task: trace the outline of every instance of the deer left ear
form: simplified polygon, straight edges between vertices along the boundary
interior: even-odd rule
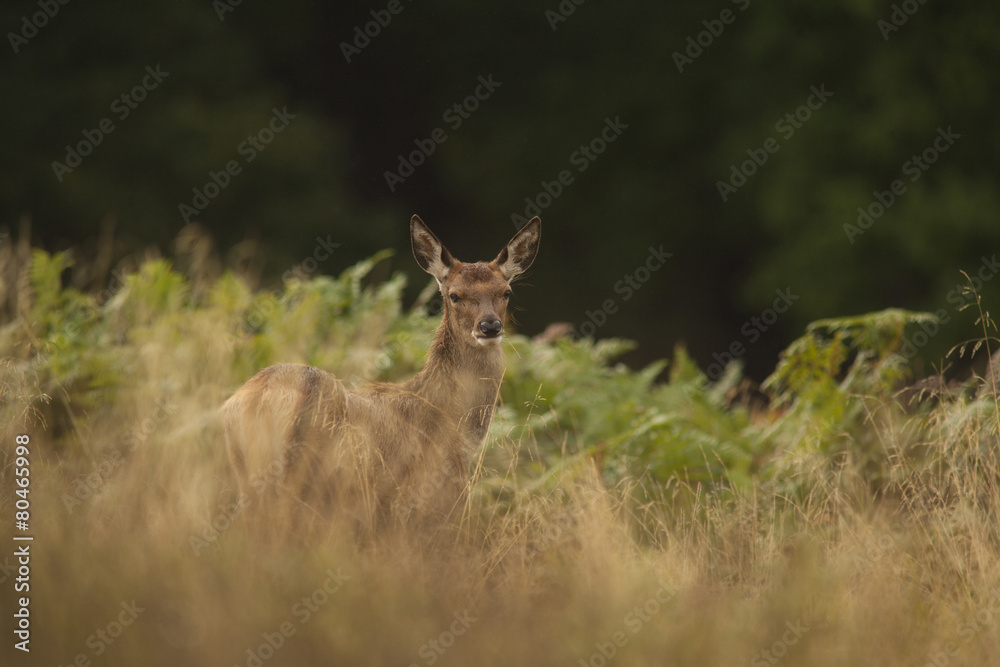
[[[411,219],[410,227],[411,233],[411,243],[414,257],[421,268],[435,278],[440,286],[446,279],[455,261],[449,252],[419,217],[415,214]]]
[[[494,260],[505,279],[511,281],[524,272],[530,267],[534,260],[538,250],[540,241],[540,218],[536,216],[529,221],[508,243]]]

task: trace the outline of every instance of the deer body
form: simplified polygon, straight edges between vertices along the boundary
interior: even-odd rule
[[[492,419],[504,369],[501,338],[511,282],[531,265],[538,248],[540,222],[536,217],[515,236],[492,262],[458,263],[416,215],[411,221],[411,242],[417,263],[437,279],[444,302],[442,321],[436,331],[425,367],[410,381],[400,384],[376,384],[359,391],[349,391],[330,373],[302,364],[278,364],[258,372],[225,403],[221,410],[229,457],[243,492],[251,499],[267,494],[259,513],[275,512],[279,521],[282,513],[328,520],[339,517],[352,522],[356,530],[367,533],[391,519],[406,523],[414,517],[436,521],[455,515],[465,499],[471,455],[483,444]]]

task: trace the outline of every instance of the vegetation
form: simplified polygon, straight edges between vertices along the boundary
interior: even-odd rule
[[[207,243],[190,243],[174,262],[147,256],[104,295],[66,287],[83,267],[67,255],[0,245],[4,324],[0,330],[0,503],[8,545],[15,500],[15,437],[30,437],[32,664],[259,665],[345,664],[726,665],[986,664],[1000,652],[1000,490],[1000,424],[996,367],[964,380],[910,377],[902,347],[909,331],[933,321],[929,315],[894,310],[814,323],[791,345],[759,392],[732,365],[713,383],[679,347],[671,360],[634,371],[614,362],[628,342],[567,339],[555,328],[536,338],[507,337],[508,370],[490,440],[474,470],[471,498],[454,544],[430,553],[389,537],[364,547],[337,533],[305,542],[271,542],[247,533],[220,439],[216,409],[256,369],[278,360],[316,363],[351,384],[406,378],[419,368],[436,319],[431,285],[411,309],[402,308],[403,277],[372,280],[380,254],[333,277],[294,278],[276,290],[258,289],[247,276],[220,269]],[[989,314],[980,311],[976,341],[955,351],[987,359],[997,346]],[[8,615],[3,663],[26,657],[12,649]]]
[[[0,127],[11,128],[0,153],[0,227],[15,235],[24,218],[32,220],[34,241],[52,252],[92,243],[106,227],[118,230],[115,260],[152,243],[165,248],[182,225],[196,220],[227,248],[248,238],[267,241],[265,269],[273,278],[310,252],[318,236],[341,245],[321,269],[335,275],[357,258],[406,243],[405,219],[418,212],[463,257],[482,228],[542,215],[547,239],[574,239],[535,268],[534,281],[548,288],[520,295],[525,326],[540,331],[551,312],[579,327],[622,277],[641,265],[651,244],[674,257],[601,328],[599,337],[626,336],[640,343],[626,358],[635,365],[670,355],[675,340],[685,340],[702,367],[740,335],[741,325],[770,306],[778,288],[802,296],[772,327],[774,345],[747,346],[746,372],[760,381],[774,365],[774,355],[814,319],[897,306],[928,311],[949,308],[959,269],[974,273],[1000,244],[996,109],[1000,106],[1000,6],[990,0],[957,3],[898,0],[819,2],[736,0],[620,0],[614,3],[514,0],[500,4],[402,0],[400,14],[385,15],[388,2],[181,0],[165,3],[90,0],[38,14],[51,0],[0,3],[6,58],[0,59],[0,88],[18,103],[0,105]],[[963,332],[955,317],[921,354],[937,360]],[[295,116],[271,137],[274,111]],[[626,127],[606,146],[607,120]],[[399,269],[416,279],[420,270],[404,262]]]

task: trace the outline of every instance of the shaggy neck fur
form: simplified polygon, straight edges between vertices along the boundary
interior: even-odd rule
[[[504,370],[503,352],[499,339],[483,346],[456,340],[447,326],[448,315],[445,311],[444,317],[436,332],[425,367],[406,385],[406,389],[420,396],[453,418],[460,426],[470,449],[477,448],[483,443],[492,419]]]

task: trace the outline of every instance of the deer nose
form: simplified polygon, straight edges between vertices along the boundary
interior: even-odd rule
[[[503,326],[501,321],[495,317],[490,319],[479,321],[479,329],[484,336],[491,338],[499,336],[501,334]]]

